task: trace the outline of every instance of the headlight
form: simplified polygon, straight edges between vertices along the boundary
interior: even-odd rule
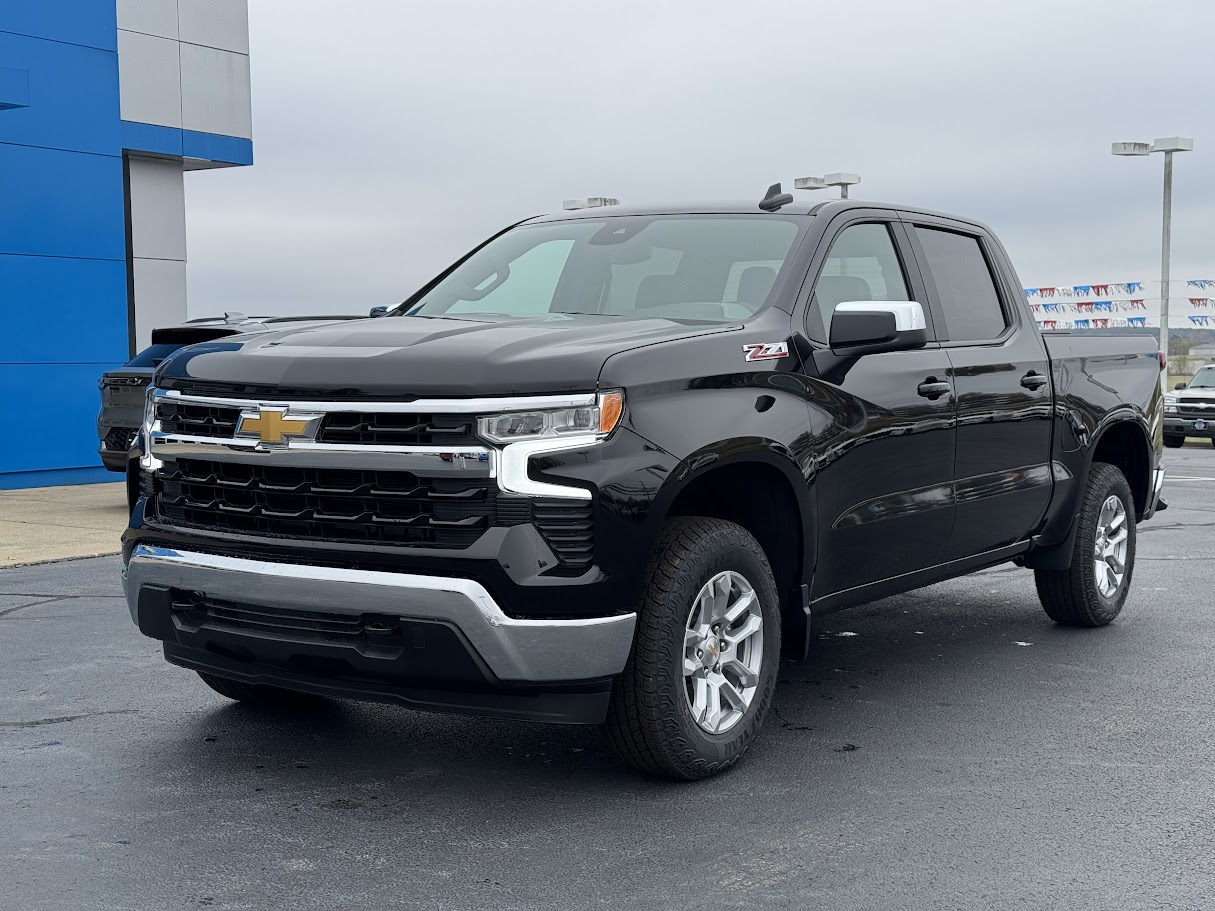
[[[592,436],[601,439],[609,435],[619,421],[623,411],[623,393],[618,390],[599,394],[595,404],[566,408],[521,412],[515,412],[479,417],[478,422],[479,435],[492,442],[504,444],[526,440],[548,439],[575,436]]]
[[[1174,395],[1170,395],[1166,394],[1164,397],[1164,413],[1178,413],[1177,404],[1177,397]]]

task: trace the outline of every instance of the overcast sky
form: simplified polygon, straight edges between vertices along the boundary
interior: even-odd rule
[[[1181,135],[1196,139],[1196,151],[1176,156],[1173,276],[1215,278],[1215,71],[1211,55],[1215,8],[1212,2],[881,0],[839,2],[676,0],[421,2],[394,0],[250,0],[255,166],[187,174],[190,314],[352,312],[398,301],[486,235],[519,218],[559,208],[563,198],[608,194],[630,203],[723,198],[758,199],[770,182],[843,169],[863,175],[855,197],[927,206],[980,218],[999,232],[1027,286],[1158,279],[1162,156],[1113,158],[1110,141]]]

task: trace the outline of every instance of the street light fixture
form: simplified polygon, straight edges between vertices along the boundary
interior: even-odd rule
[[[848,187],[860,183],[861,179],[858,174],[846,172],[835,172],[822,177],[809,177],[797,178],[794,183],[795,189],[816,190],[825,188],[829,186],[840,186],[840,198],[848,198]]]
[[[563,209],[566,211],[575,211],[587,208],[593,208],[619,205],[619,199],[612,197],[591,197],[579,199],[571,199],[563,201]]]
[[[1110,151],[1117,156],[1146,156],[1155,152],[1164,152],[1161,288],[1160,347],[1167,359],[1168,355],[1170,274],[1171,256],[1171,221],[1172,197],[1173,153],[1193,150],[1194,144],[1192,139],[1183,137],[1157,138],[1153,143],[1139,142],[1114,142]],[[1167,376],[1161,379],[1167,383]]]

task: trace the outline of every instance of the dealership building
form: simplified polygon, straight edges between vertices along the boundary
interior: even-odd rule
[[[253,164],[247,0],[18,0],[0,3],[0,315],[0,378],[9,425],[25,430],[0,451],[0,489],[116,480],[100,466],[95,425],[98,377],[147,344],[152,329],[186,319],[185,172]],[[223,175],[204,175],[191,180],[223,180]]]

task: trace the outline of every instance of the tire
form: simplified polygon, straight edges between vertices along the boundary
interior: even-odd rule
[[[232,700],[268,708],[299,708],[318,703],[323,697],[265,684],[250,684],[200,671],[198,673],[205,684],[218,693]]]
[[[1180,448],[1184,446],[1185,440],[1185,436],[1165,436],[1163,441],[1166,448]]]
[[[1124,604],[1133,574],[1136,540],[1134,501],[1126,479],[1119,469],[1109,464],[1094,462],[1079,506],[1077,530],[1070,568],[1058,571],[1040,570],[1035,571],[1036,586],[1042,606],[1049,617],[1059,624],[1080,627],[1098,627],[1107,625],[1119,614]],[[1123,511],[1126,546],[1123,561],[1123,575],[1111,591],[1103,592],[1098,581],[1096,564],[1098,532],[1103,510],[1111,498],[1118,498]]]
[[[726,770],[743,755],[764,721],[775,688],[780,654],[780,608],[776,585],[767,557],[755,538],[739,525],[715,518],[677,517],[664,524],[648,564],[633,647],[624,671],[614,685],[604,730],[612,747],[625,762],[647,773],[683,780],[700,780]],[[740,604],[749,608],[698,644],[689,637],[689,628],[710,616],[702,630],[717,630],[712,618],[741,610]],[[713,712],[713,680],[718,677],[729,683],[716,691],[719,712]],[[758,620],[760,641],[742,636]],[[703,696],[706,707],[699,720],[693,707]],[[714,579],[718,596],[705,595]],[[747,678],[734,673],[738,668],[749,669]],[[717,720],[719,733],[706,729]],[[746,596],[748,584],[755,600]],[[699,659],[703,665],[688,671]]]

